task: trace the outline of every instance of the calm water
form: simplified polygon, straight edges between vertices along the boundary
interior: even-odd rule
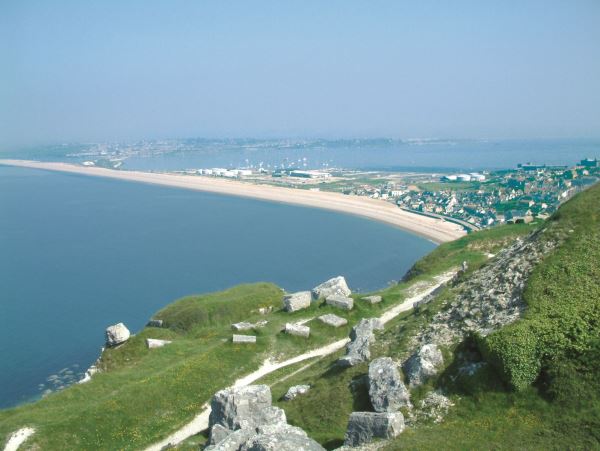
[[[186,139],[169,141],[146,141],[106,145],[84,144],[66,144],[0,152],[0,158],[22,158],[76,162],[91,159],[84,154],[90,150],[121,151],[133,151],[134,155],[124,161],[124,169],[157,170],[180,170],[189,168],[261,166],[271,168],[290,166],[313,168],[333,167],[344,168],[434,172],[438,171],[500,169],[514,168],[519,163],[528,162],[553,165],[572,165],[586,157],[600,157],[600,139],[547,139],[525,140],[488,139],[470,140],[401,140],[379,139],[347,140],[259,140],[251,139],[225,140]]]
[[[182,190],[80,176],[0,166],[0,380],[0,406],[5,407],[34,398],[42,392],[74,378],[95,360],[103,343],[103,332],[107,325],[123,321],[135,332],[141,328],[152,314],[170,301],[184,295],[222,289],[243,282],[272,281],[288,290],[307,289],[332,276],[344,274],[353,289],[365,291],[376,289],[400,278],[416,259],[433,249],[432,243],[391,227],[359,218],[325,211]]]

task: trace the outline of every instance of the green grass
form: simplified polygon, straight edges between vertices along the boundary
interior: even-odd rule
[[[562,242],[560,248],[539,264],[528,282],[524,297],[530,308],[524,319],[502,330],[508,330],[532,322],[539,327],[537,339],[546,344],[540,351],[539,376],[533,385],[527,384],[518,392],[513,391],[495,366],[489,364],[473,376],[459,375],[461,352],[479,352],[475,339],[443,349],[446,367],[440,376],[412,393],[412,402],[417,403],[429,390],[443,388],[455,404],[442,424],[425,423],[408,429],[384,449],[446,450],[485,449],[527,450],[532,449],[600,449],[600,339],[598,313],[600,309],[599,255],[600,239],[600,186],[596,186],[565,204],[551,220],[543,225],[542,239]],[[303,428],[331,450],[342,442],[349,413],[356,410],[371,410],[363,383],[368,367],[364,365],[343,371],[333,369],[334,356],[272,388],[277,397],[293,384],[306,383],[314,386],[309,393],[290,402],[278,402],[286,411],[290,422]],[[448,265],[467,260],[475,267],[482,264],[481,251],[495,253],[517,236],[531,232],[536,227],[520,225],[490,229],[441,246],[416,264],[407,279],[420,279]],[[372,357],[390,356],[396,360],[406,359],[409,338],[454,296],[453,288],[448,288],[422,310],[402,315],[390,323],[372,348]]]
[[[319,302],[306,310],[290,314],[281,311],[282,290],[266,283],[239,286],[222,292],[184,298],[169,305],[154,316],[165,321],[166,328],[146,328],[125,344],[104,353],[100,365],[104,372],[96,375],[90,383],[71,387],[34,403],[0,411],[0,444],[12,432],[24,426],[34,426],[37,431],[27,444],[42,449],[139,449],[163,438],[193,418],[216,391],[232,383],[235,379],[256,369],[268,355],[282,359],[299,354],[348,335],[352,325],[363,317],[377,316],[385,309],[401,301],[414,286],[467,260],[474,267],[483,263],[488,253],[533,228],[524,225],[502,227],[472,234],[456,242],[443,245],[416,265],[410,276],[402,283],[378,292],[383,296],[382,304],[370,305],[357,300],[352,312],[341,312]],[[277,385],[278,378],[288,375],[308,362],[285,368],[264,380],[274,384],[274,397],[281,397],[283,390],[297,381],[312,379],[318,386],[306,400],[315,395],[319,412],[311,411],[311,404],[302,400],[284,405],[292,423],[300,425],[328,446],[340,442],[349,411],[365,407],[364,387],[352,382],[367,366],[341,372],[329,368],[335,357],[318,361],[284,383]],[[330,312],[346,317],[351,324],[335,330],[317,321],[311,322],[311,335],[308,340],[280,333],[284,322],[321,315]],[[270,324],[256,332],[257,345],[232,345],[230,323],[246,320],[253,322],[263,318],[268,319]],[[415,316],[407,314],[393,322],[390,333],[401,334],[418,324]],[[144,338],[163,338],[173,340],[172,345],[152,350],[146,350]],[[192,438],[182,445],[182,449],[196,446],[205,439],[201,436]],[[257,308],[275,306],[274,311],[265,317],[258,314]],[[428,309],[420,313],[418,321],[427,321]],[[386,340],[392,342],[399,337],[390,335]],[[351,384],[355,391],[347,391]]]

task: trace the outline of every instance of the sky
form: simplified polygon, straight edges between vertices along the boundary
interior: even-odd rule
[[[600,138],[600,0],[415,1],[224,1],[0,0],[0,149],[62,142],[199,137],[316,137],[559,138]]]

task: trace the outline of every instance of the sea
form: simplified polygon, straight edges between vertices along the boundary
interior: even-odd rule
[[[75,382],[100,353],[106,326],[123,321],[135,334],[155,312],[178,297],[223,289],[244,282],[270,281],[289,291],[308,289],[333,276],[344,275],[353,290],[363,292],[380,289],[401,278],[413,263],[435,247],[432,242],[387,225],[354,216],[314,209],[106,179],[0,166],[0,373],[0,409],[31,401]],[[121,143],[69,143],[0,152],[0,158],[16,158],[77,163],[98,158],[123,162],[121,168],[154,171],[218,167],[233,168],[246,167],[270,169],[289,167],[424,172],[470,171],[514,168],[520,163],[571,165],[586,157],[600,157],[600,139],[536,140],[358,139],[354,140],[290,139],[187,139],[183,140],[155,140]]]

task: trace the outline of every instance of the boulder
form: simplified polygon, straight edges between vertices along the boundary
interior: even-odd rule
[[[318,317],[319,320],[326,324],[337,328],[348,324],[348,321],[344,318],[338,316],[334,314],[327,314]]]
[[[253,329],[261,328],[267,325],[269,321],[265,320],[261,320],[255,323],[245,322],[243,322],[235,323],[231,325],[233,330],[240,331],[245,331]]]
[[[254,328],[254,324],[247,322],[238,322],[240,323],[235,323],[231,325],[232,329],[236,331],[243,331],[250,330]]]
[[[287,312],[292,312],[296,311],[310,307],[312,299],[311,291],[302,291],[294,293],[285,295],[283,299],[284,309]]]
[[[168,340],[157,339],[147,338],[146,341],[147,348],[150,349],[159,348],[172,343],[172,341]]]
[[[240,451],[324,451],[324,448],[317,442],[309,438],[303,430],[297,427],[285,424],[279,424],[265,427],[259,427],[256,435],[247,440],[240,448]]]
[[[370,304],[376,304],[381,302],[382,301],[382,297],[378,295],[373,295],[369,296],[363,297],[360,299]]]
[[[289,388],[285,395],[283,397],[284,401],[288,401],[292,400],[298,396],[307,393],[310,389],[310,385],[297,385]]]
[[[328,280],[319,285],[312,290],[312,294],[315,299],[326,298],[331,295],[338,295],[346,297],[350,296],[351,292],[343,276],[339,276]]]
[[[396,412],[402,407],[406,407],[410,406],[410,394],[403,382],[399,372],[395,364],[391,358],[387,357],[383,357],[374,360],[370,363],[368,375],[369,385],[369,394],[372,406],[376,412]]]
[[[369,336],[374,338],[373,331],[376,330],[383,330],[384,326],[381,320],[377,318],[362,318],[356,326],[354,326],[350,334],[351,340],[361,336]]]
[[[215,394],[211,401],[211,412],[209,418],[209,427],[219,424],[231,430],[247,428],[254,428],[260,425],[274,424],[284,422],[286,422],[285,414],[282,410],[271,405],[271,392],[269,387],[265,385],[251,385],[251,386],[228,388],[220,391]]]
[[[412,387],[420,385],[426,381],[429,378],[437,374],[443,366],[443,357],[441,352],[437,345],[433,344],[427,344],[422,347],[405,362],[404,367],[405,372],[409,380],[409,386]]]
[[[215,445],[219,443],[224,441],[227,437],[233,433],[233,431],[225,427],[220,424],[214,424],[210,430],[208,445]]]
[[[270,306],[268,307],[262,307],[258,309],[258,313],[262,315],[266,315],[272,312],[273,308],[274,307]]]
[[[345,438],[344,445],[349,446],[358,446],[370,442],[374,438],[378,438],[389,439],[398,436],[404,429],[404,418],[401,412],[387,413],[361,412],[353,412],[350,417]]]
[[[338,360],[338,365],[345,367],[350,367],[369,360],[370,358],[370,345],[375,339],[373,330],[383,330],[383,324],[378,318],[363,319],[355,326],[354,326],[350,334],[351,341],[346,345],[346,355]]]
[[[243,335],[233,334],[232,341],[234,343],[256,343],[256,336],[247,335]]]
[[[214,443],[209,442],[208,446],[204,448],[204,451],[239,451],[244,444],[252,437],[256,434],[255,430],[251,428],[240,429],[233,431],[224,428],[219,430],[215,438],[219,438],[224,433],[224,429],[230,432],[226,435],[225,434],[221,440]],[[212,436],[212,432],[218,425],[214,425],[211,430],[211,438]]]
[[[106,341],[106,346],[115,346],[125,342],[130,338],[130,332],[127,328],[123,323],[118,323],[107,328],[105,333]]]
[[[306,338],[308,338],[310,334],[310,327],[299,324],[290,323],[286,323],[285,326],[285,330],[284,328],[286,334],[298,336]]]
[[[159,328],[163,327],[164,323],[163,320],[157,319],[150,319],[146,325],[146,327],[155,327]]]
[[[335,295],[330,295],[326,297],[326,304],[349,311],[353,308],[353,299],[345,296],[334,294]]]

